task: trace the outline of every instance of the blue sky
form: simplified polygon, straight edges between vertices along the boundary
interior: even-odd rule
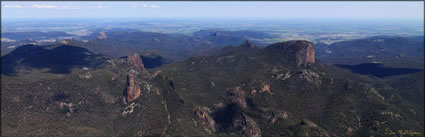
[[[414,2],[288,2],[195,2],[144,2],[140,1],[136,2],[83,2],[1,2],[1,14],[2,18],[25,18],[29,19],[36,18],[114,18],[118,17],[145,18],[274,18],[278,19],[295,18],[336,18],[359,19],[413,19],[424,20],[424,1]]]

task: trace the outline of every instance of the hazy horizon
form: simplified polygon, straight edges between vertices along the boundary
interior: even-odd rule
[[[78,19],[101,18],[107,18],[111,19],[118,18],[151,19],[171,19],[175,18],[188,19],[274,19],[278,20],[293,19],[322,19],[353,20],[415,20],[424,22],[424,12],[423,1],[413,2],[286,2],[281,2],[2,2],[2,19]]]

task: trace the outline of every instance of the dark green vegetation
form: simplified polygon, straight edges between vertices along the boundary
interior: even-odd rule
[[[330,45],[318,44],[317,49],[317,56],[321,61],[333,64],[337,64],[336,66],[348,69],[355,73],[367,75],[376,79],[383,80],[392,85],[401,96],[404,100],[408,101],[422,109],[424,108],[424,104],[423,100],[424,94],[424,37],[406,37],[384,36],[377,36],[375,37],[339,42]]]
[[[100,55],[96,55],[87,49],[78,47],[65,45],[61,46],[55,46],[43,47],[31,45],[24,45],[14,50],[9,54],[2,57],[2,74],[9,75],[13,75],[21,71],[29,71],[26,69],[37,69],[48,68],[50,73],[70,73],[72,69],[76,67],[80,68],[85,67],[93,68],[105,62],[106,58]]]
[[[6,59],[12,64],[38,68],[31,65],[34,50],[24,50],[30,48],[45,53],[63,48],[74,49],[75,53],[50,54],[42,55],[39,60],[34,59],[37,64],[48,64],[39,68],[54,69],[46,58],[57,57],[74,69],[66,73],[59,74],[34,71],[14,76],[2,75],[2,124],[2,136],[131,136],[245,136],[250,137],[271,136],[391,136],[389,131],[409,130],[419,134],[414,136],[423,136],[424,118],[423,97],[423,86],[419,86],[424,74],[420,75],[396,76],[390,80],[355,74],[343,69],[314,60],[314,51],[310,42],[304,41],[295,41],[276,43],[264,48],[254,47],[247,43],[234,47],[227,47],[216,51],[210,56],[190,57],[184,60],[163,65],[157,61],[168,63],[164,58],[154,54],[142,54],[143,64],[147,70],[138,70],[121,57],[94,56],[98,53],[117,52],[107,44],[119,44],[118,40],[127,41],[135,40],[134,47],[138,42],[136,38],[154,41],[148,44],[160,43],[168,39],[153,40],[160,34],[153,33],[137,35],[130,39],[121,38],[113,39],[120,35],[108,34],[108,39],[91,41],[85,44],[74,42],[69,44],[79,46],[53,46],[49,49],[30,46],[22,47],[2,58],[2,69]],[[140,97],[129,103],[124,102],[128,82],[127,77],[128,73],[135,74],[135,83],[140,86],[141,92]],[[87,58],[92,58],[83,64],[72,64],[74,59],[79,62]],[[175,36],[175,40],[183,43],[190,40]],[[130,50],[120,53],[142,52],[126,46]],[[105,45],[110,51],[102,51],[101,45]],[[72,55],[73,60],[67,60],[66,55]],[[18,63],[11,63],[19,60],[31,60]],[[86,64],[96,64],[91,67]]]
[[[12,75],[16,75],[19,73],[29,73],[33,70],[49,69],[48,70],[49,73],[60,74],[66,74],[70,73],[74,69],[83,69],[81,68],[93,69],[105,63],[108,58],[107,56],[96,54],[89,50],[85,48],[67,45],[55,45],[45,46],[25,45],[19,47],[15,50],[14,50],[9,54],[2,57],[2,74],[11,76]],[[155,68],[163,65],[171,61],[163,58],[163,57],[153,53],[145,53],[144,55],[140,56],[143,61],[145,68]]]
[[[355,65],[363,63],[383,63],[387,67],[421,68],[425,67],[424,66],[424,40],[423,36],[413,37],[406,37],[384,36],[377,36],[373,37],[339,42],[334,43],[330,45],[321,44],[321,43],[317,45],[317,58],[327,63],[336,64]]]
[[[420,69],[410,68],[386,68],[381,66],[384,64],[374,63],[365,63],[363,64],[355,65],[349,66],[351,65],[335,65],[337,66],[348,69],[352,70],[353,73],[365,74],[366,75],[371,75],[382,78],[389,77],[387,76],[400,75],[407,74],[424,71],[425,70]]]

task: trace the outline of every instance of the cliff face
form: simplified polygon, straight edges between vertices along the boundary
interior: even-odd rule
[[[280,57],[285,58],[289,58],[289,60],[295,61],[295,62],[298,67],[302,65],[312,64],[315,63],[315,51],[313,43],[303,40],[294,40],[292,41],[282,42],[274,44],[273,44],[265,49],[271,52],[268,53],[277,53]]]
[[[129,73],[127,76],[127,84],[126,95],[126,99],[127,103],[131,102],[138,98],[140,96],[141,92],[140,86],[139,86],[135,80],[135,77],[133,73]]]
[[[135,78],[136,78],[139,73],[137,72],[145,72],[145,69],[142,61],[139,54],[135,53],[134,54],[127,56],[127,64],[129,64],[132,68],[130,72],[128,72],[127,79],[127,86],[125,94],[127,103],[131,102],[138,98],[141,94],[141,90],[139,85]]]
[[[315,63],[315,50],[313,44],[309,42],[305,43],[306,45],[306,47],[299,51],[297,55],[297,65],[312,63],[312,64]]]
[[[127,63],[135,67],[137,70],[142,72],[146,70],[145,69],[141,58],[140,59],[140,55],[136,53],[134,53],[134,54],[127,57]]]

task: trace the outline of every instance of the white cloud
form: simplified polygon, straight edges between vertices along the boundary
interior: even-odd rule
[[[19,5],[5,5],[5,8],[23,8],[23,6]]]
[[[96,8],[108,8],[108,7],[100,5],[97,5]]]
[[[149,7],[154,8],[160,8],[160,6],[156,5],[152,5]]]
[[[28,7],[33,8],[45,8],[52,9],[59,8],[57,6],[53,5],[41,5],[35,4]]]
[[[44,4],[40,5],[39,4],[35,4],[28,7],[31,8],[38,8],[53,9],[80,9],[79,6],[67,5],[62,5],[58,6],[54,5],[48,5]]]
[[[80,9],[79,6],[67,5],[62,5],[64,6],[59,6],[58,10],[59,9]]]
[[[95,5],[91,6],[86,6],[83,8],[96,9],[105,9],[109,8],[109,7],[101,5]]]
[[[145,4],[138,6],[139,5],[134,5],[130,6],[133,8],[137,8],[141,7],[146,8],[160,8],[160,6],[156,5],[152,5]]]

